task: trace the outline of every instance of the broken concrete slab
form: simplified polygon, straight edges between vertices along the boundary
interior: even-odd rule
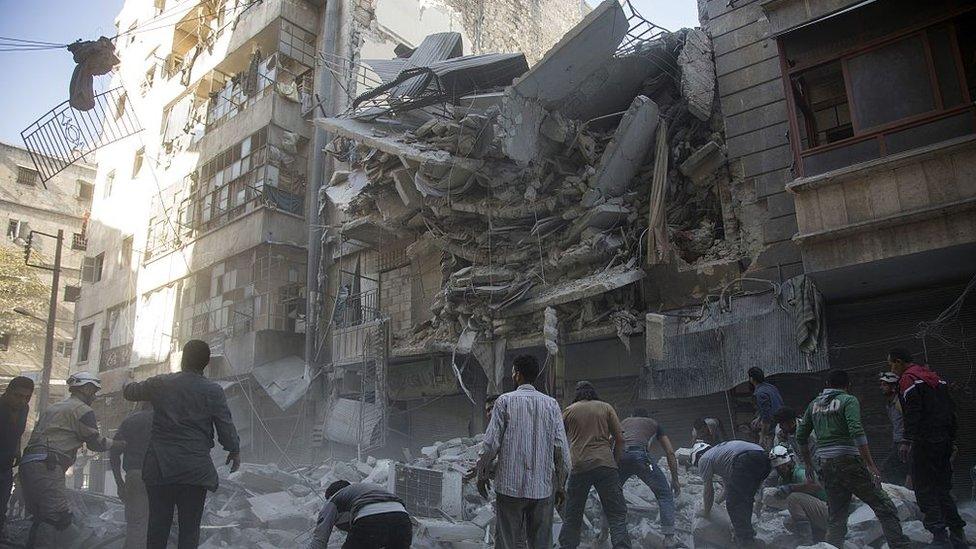
[[[463,52],[463,44],[461,34],[456,32],[444,32],[427,35],[419,46],[414,50],[404,65],[402,70],[424,67],[428,67],[435,62],[461,56]],[[427,87],[428,81],[422,76],[416,76],[398,85],[391,92],[392,97],[410,96],[422,92]]]
[[[580,83],[604,64],[611,58],[629,29],[629,24],[622,6],[617,0],[605,0],[572,29],[536,64],[512,86],[512,91],[524,98],[538,100],[546,109],[557,110],[560,102],[577,88]]]
[[[599,166],[593,180],[593,187],[601,191],[605,196],[614,197],[622,195],[628,188],[646,158],[654,138],[659,119],[659,111],[655,102],[645,96],[641,95],[636,97],[622,119],[611,141],[605,149]]]
[[[690,155],[679,167],[680,172],[697,183],[701,182],[711,177],[724,164],[726,159],[724,149],[714,141],[709,141]]]
[[[688,105],[688,110],[697,118],[702,121],[707,121],[711,116],[714,100],[716,76],[711,42],[703,29],[691,29],[687,32],[684,46],[677,59],[678,64],[681,69],[681,92]]]
[[[498,316],[504,318],[511,317],[542,310],[549,306],[553,306],[583,299],[607,292],[627,285],[642,279],[646,275],[642,269],[627,269],[622,266],[587,277],[571,280],[545,288],[532,297],[517,305],[498,311]]]

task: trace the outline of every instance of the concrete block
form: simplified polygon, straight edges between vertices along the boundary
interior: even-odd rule
[[[714,141],[710,141],[694,152],[678,167],[681,173],[690,178],[695,182],[700,182],[714,174],[725,162],[725,154],[721,147]]]
[[[703,30],[699,29],[690,29],[687,34],[685,43],[677,58],[677,62],[681,70],[681,92],[687,103],[689,111],[700,120],[707,121],[711,115],[715,91],[715,65],[713,60],[711,43]]]
[[[602,191],[605,196],[613,197],[622,195],[629,187],[633,178],[643,163],[651,146],[659,120],[657,104],[645,96],[637,96],[621,120],[611,141],[605,149],[594,178],[594,187]]]
[[[723,76],[718,77],[718,89],[721,96],[725,96],[775,80],[779,81],[782,77],[780,62],[778,58],[771,58]]]
[[[393,171],[393,177],[396,190],[404,204],[408,209],[413,210],[423,207],[423,197],[416,188],[413,176],[405,169]]]
[[[726,115],[725,122],[727,139],[776,124],[787,121],[787,110],[785,98],[777,101],[744,111],[734,115]],[[723,95],[723,111],[725,107],[725,99]]]
[[[791,238],[797,233],[798,229],[795,216],[790,215],[770,220],[763,225],[763,229],[764,243],[769,243],[787,240]]]
[[[787,183],[794,180],[788,168],[784,168],[760,175],[755,177],[756,193],[757,197],[763,197],[778,193],[784,192],[786,187]]]
[[[793,195],[787,192],[782,192],[770,195],[766,199],[767,213],[770,218],[776,218],[795,213],[796,210]]]
[[[664,355],[665,338],[664,333],[665,316],[652,313],[645,314],[645,356],[647,360],[664,360]]]

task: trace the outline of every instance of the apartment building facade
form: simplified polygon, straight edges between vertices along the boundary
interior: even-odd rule
[[[118,94],[114,116],[134,115],[143,131],[99,149],[85,272],[75,331],[78,342],[70,367],[95,372],[103,379],[103,396],[96,405],[101,421],[112,428],[131,410],[119,393],[126,382],[178,369],[182,344],[193,338],[208,341],[214,356],[207,374],[223,383],[250,460],[274,459],[281,454],[267,435],[286,429],[307,440],[323,416],[314,394],[323,392],[321,378],[305,365],[304,348],[308,223],[309,200],[325,182],[311,180],[316,160],[311,113],[341,107],[363,89],[360,59],[394,57],[397,49],[414,47],[429,33],[455,30],[467,36],[494,36],[488,21],[463,2],[458,7],[407,0],[381,0],[337,3],[330,12],[325,2],[301,0],[144,2],[129,0],[117,18],[116,50],[121,62],[112,78]],[[338,86],[322,90],[322,72],[329,70]],[[320,54],[328,33],[334,54]],[[465,43],[466,51],[478,51],[475,40]],[[528,20],[534,13],[526,8],[517,15]],[[308,444],[294,444],[293,451],[309,450]]]
[[[5,256],[21,265],[24,261],[23,251],[32,230],[37,232],[31,241],[31,263],[53,267],[57,239],[39,233],[57,236],[59,230],[63,230],[63,238],[60,281],[58,290],[52,375],[54,395],[63,393],[63,380],[67,376],[74,343],[74,318],[76,302],[79,298],[83,263],[87,246],[87,226],[91,205],[96,171],[94,166],[82,163],[74,165],[43,184],[28,150],[0,142],[0,210],[5,228]],[[16,319],[16,325],[30,329],[0,334],[0,381],[18,375],[27,375],[39,381],[44,358],[45,331],[53,273],[49,270],[24,266],[24,275],[35,280],[43,289],[30,304],[9,298],[11,305],[25,310],[30,316],[8,310],[2,312],[5,318]]]

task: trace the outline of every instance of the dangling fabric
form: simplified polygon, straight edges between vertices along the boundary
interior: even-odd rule
[[[77,64],[73,72],[69,86],[69,105],[78,110],[87,111],[93,109],[95,105],[93,83],[93,75],[105,75],[120,61],[115,54],[115,46],[109,38],[103,36],[95,41],[79,41],[67,46]]]

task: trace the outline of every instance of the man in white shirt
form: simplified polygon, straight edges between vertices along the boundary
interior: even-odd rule
[[[565,480],[570,467],[569,449],[559,405],[554,399],[536,390],[532,384],[539,375],[540,365],[533,356],[523,355],[515,358],[513,365],[513,378],[518,388],[514,391],[503,394],[495,401],[478,464],[478,489],[486,499],[492,471],[496,496],[496,521],[495,548],[502,549],[521,547],[525,544],[531,549],[551,549],[553,505],[559,506],[565,498]]]

